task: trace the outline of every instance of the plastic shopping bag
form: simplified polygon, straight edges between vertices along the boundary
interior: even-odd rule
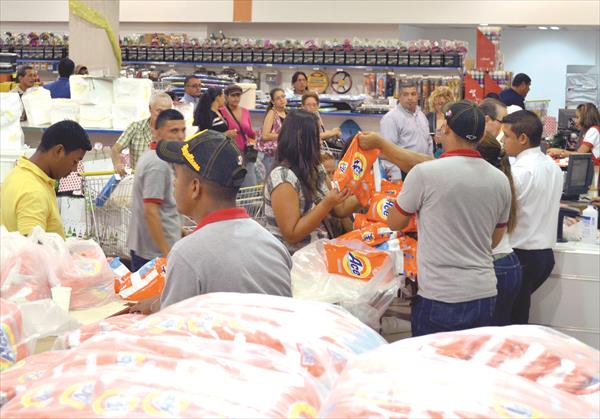
[[[387,309],[398,291],[399,283],[398,278],[394,276],[391,258],[386,257],[381,265],[374,271],[371,280],[356,280],[349,277],[328,272],[324,246],[326,241],[322,240],[310,244],[296,252],[293,257],[292,278],[292,291],[294,298],[328,302],[338,304],[346,309],[362,321],[374,329],[378,329],[381,316]],[[355,249],[361,251],[373,250],[368,246],[357,241],[343,243],[352,243]]]
[[[19,307],[14,303],[0,298],[0,371],[10,368],[18,361],[26,357],[30,353],[27,347],[23,330],[22,316]]]

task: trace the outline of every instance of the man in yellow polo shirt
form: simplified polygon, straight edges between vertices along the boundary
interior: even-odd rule
[[[76,170],[78,164],[92,147],[87,133],[77,122],[66,120],[57,123],[46,129],[42,137],[41,142],[36,151],[30,159],[22,157],[18,160],[16,166],[6,177],[2,186],[0,206],[0,224],[4,225],[8,231],[18,231],[24,235],[28,235],[35,226],[39,226],[47,232],[56,233],[64,237],[65,233],[58,206],[55,190],[56,181]]]

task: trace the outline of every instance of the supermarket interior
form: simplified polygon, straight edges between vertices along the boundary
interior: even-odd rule
[[[194,417],[311,418],[600,417],[600,0],[504,0],[0,0],[0,418]]]

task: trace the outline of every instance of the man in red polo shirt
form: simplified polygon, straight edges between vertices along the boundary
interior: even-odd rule
[[[188,142],[160,142],[157,149],[158,157],[175,166],[175,197],[179,212],[195,220],[198,226],[196,231],[177,242],[169,254],[166,285],[161,298],[161,308],[197,295],[214,292],[256,293],[291,297],[291,258],[285,246],[258,223],[250,219],[245,209],[236,207],[236,196],[246,174],[242,155],[234,142],[216,131],[207,130]]]
[[[418,213],[417,220],[419,238],[418,245],[418,279],[419,291],[412,308],[411,320],[413,336],[491,325],[497,291],[491,249],[497,245],[505,231],[510,209],[511,195],[509,184],[505,175],[481,158],[475,148],[485,131],[485,117],[475,104],[462,100],[451,105],[446,113],[446,121],[440,129],[440,136],[445,152],[438,160],[427,161],[414,166],[407,176],[395,207],[389,213],[388,222],[391,228],[398,230],[405,228],[414,213]]]

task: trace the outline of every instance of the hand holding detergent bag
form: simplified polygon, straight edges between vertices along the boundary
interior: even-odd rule
[[[361,149],[358,143],[358,135],[353,138],[350,146],[341,160],[333,176],[333,186],[339,190],[342,190],[347,187],[351,190],[354,195],[358,198],[361,205],[366,206],[373,189],[373,179],[372,166],[379,154],[379,149],[365,150]]]

